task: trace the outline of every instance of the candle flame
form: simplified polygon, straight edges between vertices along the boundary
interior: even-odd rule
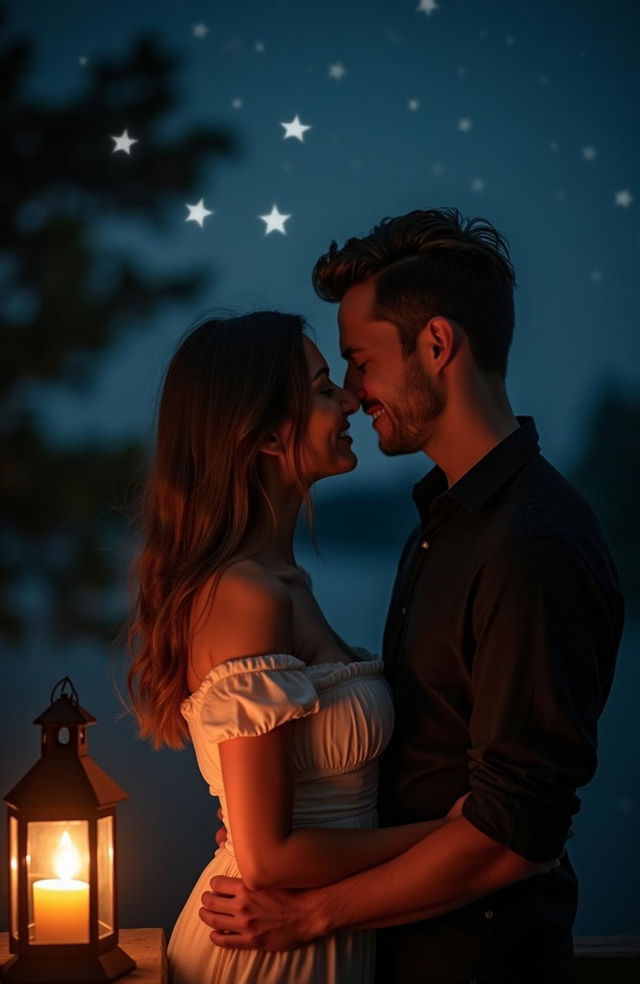
[[[79,869],[80,861],[78,852],[74,847],[67,831],[64,832],[61,838],[60,847],[56,855],[55,864],[56,871],[60,879],[64,881],[71,881]]]

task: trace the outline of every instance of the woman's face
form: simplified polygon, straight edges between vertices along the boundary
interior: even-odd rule
[[[311,406],[305,436],[300,449],[302,472],[309,484],[328,476],[352,470],[357,465],[357,457],[351,449],[352,440],[347,433],[349,426],[348,417],[359,409],[360,404],[353,394],[331,381],[327,364],[316,345],[306,336],[303,341],[308,370],[311,393]]]

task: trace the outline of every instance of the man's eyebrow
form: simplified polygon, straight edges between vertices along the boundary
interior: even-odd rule
[[[360,352],[365,351],[365,347],[358,345],[352,346],[342,350],[341,354],[343,359],[347,360],[353,355]]]
[[[327,373],[327,377],[329,374],[329,370],[328,366],[324,366],[317,371],[314,376],[313,376],[311,381],[313,382],[323,374]]]

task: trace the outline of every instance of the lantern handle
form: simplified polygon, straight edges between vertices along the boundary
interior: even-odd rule
[[[53,704],[55,699],[66,696],[71,700],[73,704],[77,706],[79,703],[79,699],[76,691],[69,677],[66,676],[56,683],[51,693],[50,699],[50,703]],[[56,692],[60,687],[60,690],[56,698]],[[70,693],[65,689],[70,687]]]

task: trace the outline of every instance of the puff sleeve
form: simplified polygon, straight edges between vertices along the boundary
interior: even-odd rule
[[[304,717],[319,711],[319,697],[302,661],[289,654],[269,654],[237,658],[222,662],[209,673],[200,690],[187,701],[185,717],[198,713],[207,740],[217,743],[231,738],[261,735],[288,721]]]

